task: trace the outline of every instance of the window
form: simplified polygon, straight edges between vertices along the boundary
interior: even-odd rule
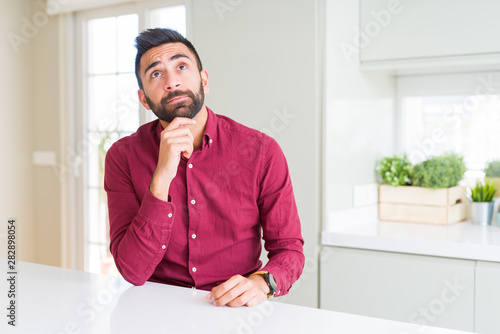
[[[500,73],[478,73],[474,74],[462,74],[421,77],[403,77],[398,84],[400,92],[401,118],[402,129],[401,134],[402,148],[413,163],[417,163],[429,157],[447,152],[454,152],[462,154],[468,170],[465,177],[474,179],[484,176],[483,170],[488,162],[500,158],[500,91],[496,89],[494,83],[498,81]]]
[[[184,5],[167,1],[131,5],[80,13],[77,20],[77,25],[82,28],[76,30],[82,47],[82,57],[78,61],[82,68],[81,81],[81,135],[79,142],[84,143],[85,151],[83,155],[83,177],[80,185],[83,195],[80,205],[83,209],[81,234],[84,239],[84,249],[81,253],[84,257],[84,269],[91,272],[111,274],[117,273],[109,248],[109,223],[107,211],[106,194],[103,188],[104,168],[104,158],[109,147],[117,140],[133,133],[141,125],[154,118],[149,111],[144,110],[138,101],[137,92],[138,87],[135,75],[135,60],[136,50],[134,46],[135,38],[141,30],[147,27],[169,27],[178,30],[181,34],[186,35],[186,10]]]

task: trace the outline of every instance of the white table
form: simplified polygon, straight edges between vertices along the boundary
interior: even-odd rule
[[[207,292],[203,291],[147,282],[144,286],[134,287],[119,278],[35,264],[19,262],[18,269],[17,327],[7,326],[5,314],[1,316],[0,333],[42,333],[46,334],[73,333],[91,333],[96,334],[117,333],[121,334],[158,333],[215,333],[220,334],[231,333],[338,333],[347,334],[352,333],[367,334],[371,333],[390,334],[456,334],[465,332],[436,328],[426,327],[391,321],[267,301],[254,308],[241,307],[235,308],[214,306],[204,298]],[[7,284],[2,278],[1,289],[2,301],[6,299]],[[0,261],[2,267],[6,268],[5,261]]]

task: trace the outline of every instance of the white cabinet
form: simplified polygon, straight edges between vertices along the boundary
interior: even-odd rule
[[[328,247],[328,252],[323,252],[321,267],[320,308],[337,311],[427,325],[470,331],[474,331],[474,299],[475,279],[474,270],[476,261],[365,250],[336,247]]]
[[[475,318],[475,332],[483,334],[496,334],[500,333],[500,263],[478,261],[476,269],[476,290],[475,303],[476,307]]]
[[[360,25],[359,30],[360,60],[362,64],[367,64],[381,62],[391,62],[408,61],[417,62],[432,59],[439,60],[443,57],[452,62],[457,58],[464,57],[493,56],[500,57],[500,39],[498,35],[500,28],[500,21],[498,17],[500,10],[500,1],[493,0],[360,0]]]

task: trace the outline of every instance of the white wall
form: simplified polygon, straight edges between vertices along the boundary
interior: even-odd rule
[[[297,290],[278,300],[281,301],[316,307],[318,303],[318,277],[316,253],[319,239],[320,211],[320,154],[321,132],[320,121],[321,115],[320,102],[319,37],[318,33],[319,15],[317,4],[321,1],[289,0],[272,0],[233,1],[236,5],[228,5],[227,11],[217,11],[214,1],[194,0],[192,4],[193,16],[191,21],[193,41],[210,76],[210,92],[207,96],[207,105],[217,113],[226,115],[248,126],[271,133],[281,146],[287,158],[305,239],[306,268],[300,281],[296,284]],[[291,114],[290,118],[280,121],[278,115]]]
[[[359,2],[350,0],[326,0],[326,35],[325,88],[325,174],[325,213],[353,208],[353,186],[363,184],[376,182],[375,169],[377,161],[383,156],[392,154],[395,148],[396,88],[395,78],[388,75],[360,72],[358,68],[359,58],[357,54],[348,50],[355,46],[354,42],[359,24]]]
[[[8,218],[16,218],[18,222],[18,231],[17,235],[19,260],[35,261],[35,217],[34,207],[35,201],[33,184],[34,180],[34,169],[31,163],[31,152],[33,147],[34,133],[34,117],[32,99],[34,84],[33,79],[32,53],[33,43],[29,42],[18,47],[17,51],[12,46],[7,37],[10,33],[21,34],[22,24],[22,17],[31,17],[31,6],[29,1],[22,1],[0,0],[0,51],[0,99],[2,103],[0,121],[0,235],[5,236]],[[3,239],[1,245],[0,257],[6,257],[6,247]]]
[[[46,24],[40,26],[38,33],[33,40],[33,51],[32,60],[35,74],[33,82],[34,87],[32,96],[33,100],[34,150],[51,151],[56,152],[56,160],[61,163],[60,144],[60,111],[59,104],[60,98],[59,91],[59,21],[57,16],[47,17]],[[49,265],[61,266],[61,184],[62,180],[57,168],[49,166],[35,166],[35,180],[34,185],[36,221],[36,237],[37,253],[36,262]],[[38,0],[32,3],[33,15],[45,15],[38,3]]]

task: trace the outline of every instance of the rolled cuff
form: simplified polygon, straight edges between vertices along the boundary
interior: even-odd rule
[[[141,206],[137,214],[138,218],[144,222],[156,226],[161,226],[165,227],[167,223],[167,227],[171,227],[173,223],[175,215],[175,205],[171,202],[171,198],[169,194],[169,202],[161,200],[156,197],[149,191],[145,193]]]

